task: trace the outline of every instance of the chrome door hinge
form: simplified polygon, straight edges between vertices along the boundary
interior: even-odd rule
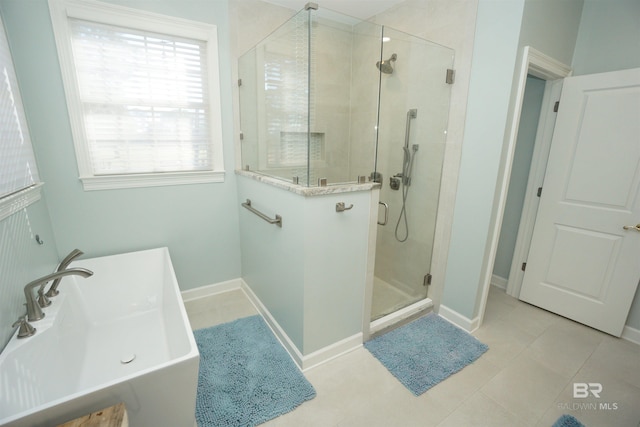
[[[237,83],[239,87],[242,86],[242,79],[239,78]]]
[[[455,81],[455,70],[451,69],[447,69],[446,74],[446,83],[449,84],[453,84]]]
[[[559,106],[559,101],[556,101],[554,105],[553,111],[556,112],[558,112]]]
[[[537,192],[537,197],[541,197],[542,191],[542,187],[538,187]]]
[[[526,267],[527,263],[525,262],[523,262],[521,268],[522,271],[525,271],[526,269]]]
[[[425,275],[423,279],[423,286],[427,287],[425,286],[431,285],[432,281],[432,275],[429,273]]]
[[[244,139],[244,133],[242,131],[239,133],[239,137],[241,141]]]

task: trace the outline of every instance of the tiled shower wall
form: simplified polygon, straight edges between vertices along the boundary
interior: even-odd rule
[[[11,337],[15,329],[10,327],[18,318],[26,312],[25,306],[24,286],[32,280],[52,272],[58,261],[54,240],[45,200],[41,200],[1,221],[0,224],[0,350],[4,348]],[[40,245],[35,240],[35,235],[39,235],[44,244]],[[37,328],[37,322],[32,325]]]

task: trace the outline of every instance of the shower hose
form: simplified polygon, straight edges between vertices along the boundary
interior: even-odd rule
[[[409,236],[409,229],[406,206],[407,197],[409,189],[412,169],[413,163],[418,146],[414,144],[412,148],[413,153],[410,153],[408,147],[404,147],[403,175],[401,180],[402,186],[401,185],[402,197],[402,206],[398,220],[395,229],[395,239],[402,243],[406,241]],[[401,222],[404,222],[405,234],[403,238],[399,237],[399,230]]]

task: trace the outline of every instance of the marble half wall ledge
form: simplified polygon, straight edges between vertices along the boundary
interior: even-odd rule
[[[356,183],[330,184],[324,187],[307,187],[289,182],[285,180],[275,178],[265,175],[250,171],[236,169],[235,174],[242,176],[261,182],[304,196],[317,196],[342,193],[364,191],[369,191],[376,188],[380,188],[380,183],[370,182],[360,184]]]

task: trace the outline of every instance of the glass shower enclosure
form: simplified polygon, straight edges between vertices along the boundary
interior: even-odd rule
[[[358,176],[368,176],[374,171],[379,74],[375,67],[361,67],[359,58],[365,51],[377,58],[380,50],[380,27],[324,9],[320,11],[309,9],[300,12],[239,59],[240,95],[240,114],[242,130],[241,152],[244,169],[309,187],[318,185],[319,179],[325,179],[328,184],[357,182]]]
[[[453,68],[453,50],[396,30],[324,9],[316,10],[308,6],[239,58],[241,142],[241,156],[243,169],[305,187],[351,183],[373,180],[380,183],[380,204],[375,260],[373,297],[371,319],[377,319],[426,298],[430,270],[446,135],[451,85],[447,81],[447,70]]]

